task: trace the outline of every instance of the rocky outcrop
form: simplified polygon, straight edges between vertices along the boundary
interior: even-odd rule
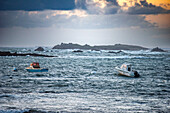
[[[93,48],[103,50],[146,50],[149,48],[143,48],[145,47],[131,45],[119,44],[114,44],[116,45],[111,45],[97,46],[93,46]]]
[[[84,52],[81,50],[75,50],[72,52]]]
[[[44,55],[40,54],[30,53],[25,53],[21,54],[19,53],[14,52],[16,53],[4,52],[0,51],[0,56],[28,56],[41,57],[58,57],[56,56]]]
[[[44,48],[40,47],[39,46],[36,50],[35,48],[35,51],[44,51]]]
[[[153,52],[166,52],[166,51],[160,48],[156,47],[157,48],[154,48],[150,51]]]
[[[92,46],[85,44],[87,45],[83,45],[68,43],[69,44],[63,43],[59,44],[61,45],[57,45],[52,48],[55,49],[82,49],[91,50],[89,49],[94,50],[146,50],[149,48],[145,48],[140,46],[128,45],[120,44],[110,45],[96,46]]]

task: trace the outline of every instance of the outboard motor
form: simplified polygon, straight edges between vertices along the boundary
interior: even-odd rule
[[[136,76],[133,77],[139,77],[140,76],[138,72],[136,71],[134,71],[134,75]]]

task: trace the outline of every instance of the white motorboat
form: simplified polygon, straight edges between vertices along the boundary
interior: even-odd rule
[[[132,70],[132,66],[129,64],[122,64],[121,67],[115,67],[115,68],[120,76],[121,75],[122,75],[130,77],[139,77],[140,76],[138,72],[134,70]]]

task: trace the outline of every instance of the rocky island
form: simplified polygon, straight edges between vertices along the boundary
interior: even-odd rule
[[[44,48],[40,47],[39,46],[36,50],[35,48],[35,51],[44,51]]]
[[[136,50],[134,51],[139,50],[146,50],[149,49],[144,47],[132,45],[119,44],[111,45],[93,46],[87,45],[88,44],[82,45],[70,43],[66,44],[68,43],[62,43],[59,45],[57,45],[52,48],[53,49],[77,49],[92,50]]]
[[[87,45],[82,45],[70,43],[66,44],[67,43],[62,43],[59,45],[57,45],[52,48],[53,49],[88,49],[86,50],[91,49],[93,48],[91,46],[86,44]]]
[[[166,51],[160,48],[156,47],[157,48],[154,48],[150,51],[153,52],[166,52]]]

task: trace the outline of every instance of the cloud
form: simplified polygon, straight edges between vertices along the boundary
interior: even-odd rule
[[[85,10],[90,14],[116,14],[120,7],[119,6],[116,0],[75,0],[76,8],[80,9],[84,9]]]
[[[154,4],[148,2],[145,0],[130,0],[132,1],[124,0],[125,1],[117,0],[75,0],[76,8],[81,9],[83,9],[87,11],[87,13],[92,14],[106,14],[104,15],[113,14],[121,13],[141,15],[142,14],[159,14],[170,13],[170,10],[166,9],[165,10],[162,6],[161,8],[161,3],[159,6],[153,5]]]
[[[32,11],[36,11],[49,9],[54,10],[70,10],[75,9],[75,1],[73,0],[0,0],[0,10],[19,10]]]
[[[29,12],[21,11],[1,11],[0,14],[0,26],[3,27],[24,27],[28,28],[33,27],[47,27],[52,24],[52,23],[47,20],[49,19],[45,19],[46,15],[47,14],[39,13],[37,15],[37,12],[34,12],[34,15],[31,15],[31,17]]]
[[[164,7],[170,7],[168,6],[170,5],[166,3],[166,6],[165,5],[165,3],[163,6],[163,1],[162,3],[161,1],[159,5],[153,5],[153,2],[149,2],[149,0],[106,0],[0,0],[0,11],[11,11],[15,10],[32,11],[51,10],[72,10],[79,9],[84,10],[89,14],[106,14],[104,15],[121,13],[134,14],[138,14],[136,15],[143,14],[159,14],[170,13],[170,10],[167,10],[169,9]]]
[[[138,0],[134,0],[132,6],[128,6],[128,8],[126,9],[122,9],[122,7],[126,7],[130,4],[129,3],[122,5],[123,3],[122,4],[116,0],[75,0],[75,7],[77,7],[73,10],[48,10],[38,11],[40,10],[32,11],[24,11],[20,10],[14,11],[0,11],[0,27],[22,27],[26,28],[43,27],[47,27],[54,26],[58,28],[62,28],[87,29],[85,28],[92,29],[111,28],[122,27],[139,28],[143,28],[154,27],[159,25],[161,24],[156,24],[157,20],[155,21],[151,21],[147,19],[145,14],[151,14],[164,13],[168,11],[160,7],[154,5],[145,1],[145,0],[142,1]],[[42,0],[41,3],[45,3],[46,0]],[[50,6],[50,2],[45,6]],[[164,25],[168,25],[169,27],[169,24],[163,23]],[[6,0],[8,4],[10,0]],[[58,0],[51,0],[54,1],[60,1]],[[62,4],[66,3],[68,2],[62,2],[64,3]],[[143,16],[138,16],[142,14]]]
[[[170,10],[167,10],[163,8],[160,6],[153,5],[152,3],[149,3],[145,0],[141,0],[140,2],[136,2],[135,5],[136,6],[129,7],[127,11],[125,11],[126,13],[131,14],[163,14],[170,13]]]
[[[105,15],[89,15],[83,10],[62,11],[45,10],[47,11],[35,11],[31,12],[25,11],[1,11],[0,14],[0,26],[1,28],[6,27],[22,27],[26,28],[43,27],[51,27],[62,28],[81,29],[92,29],[111,28],[131,27],[133,28],[143,28],[154,27],[154,25],[145,20],[145,18],[144,16],[132,15],[123,14]]]
[[[89,28],[90,29],[98,29],[115,28],[149,28],[154,27],[154,24],[152,24],[146,21],[145,18],[145,17],[134,15],[117,14],[113,14],[115,15],[106,15],[108,16],[102,15],[93,15],[83,18],[79,18],[73,19],[72,23],[69,27],[77,28],[78,29],[82,28],[85,29]]]
[[[55,26],[60,28],[65,26],[66,22],[67,24],[72,23],[72,22],[74,18],[79,18],[86,17],[87,15],[87,13],[83,10],[66,10],[62,11],[56,10],[47,10],[43,11],[0,11],[0,26],[1,28],[6,27],[22,27],[27,28],[42,27],[46,27]]]
[[[86,11],[86,0],[75,0],[75,4],[77,9],[85,9]]]

